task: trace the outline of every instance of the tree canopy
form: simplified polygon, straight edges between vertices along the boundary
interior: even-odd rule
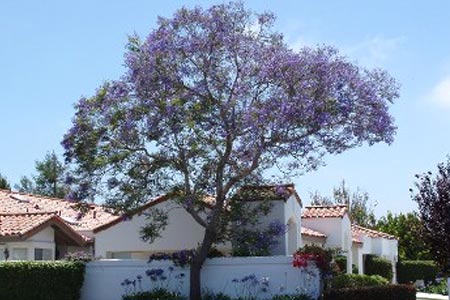
[[[438,164],[436,173],[428,172],[420,175],[416,175],[417,181],[415,184],[415,190],[411,189],[412,197],[418,204],[421,217],[424,223],[425,233],[424,237],[436,262],[446,272],[450,272],[450,253],[449,249],[450,241],[450,156],[445,162]]]
[[[349,206],[349,215],[352,223],[365,227],[374,228],[376,224],[376,218],[374,212],[375,202],[370,201],[369,194],[357,187],[356,191],[351,191],[345,184],[344,179],[339,186],[333,188],[333,193],[332,197],[324,196],[317,192],[311,195],[311,205],[326,205],[345,204]]]
[[[429,248],[424,238],[424,226],[423,222],[416,212],[395,214],[395,215],[390,212],[385,216],[381,217],[377,222],[376,228],[381,231],[395,236],[399,238],[399,242],[398,251],[400,259],[405,260],[429,260],[433,259],[430,253]]]
[[[245,8],[244,4],[231,2],[207,8],[181,8],[170,18],[159,18],[156,27],[144,40],[137,36],[130,37],[125,58],[126,72],[119,80],[111,81],[100,87],[95,95],[78,101],[72,126],[65,136],[63,142],[66,160],[75,166],[78,177],[78,195],[84,198],[103,197],[109,203],[125,209],[147,200],[153,195],[170,192],[177,196],[179,202],[205,230],[204,238],[196,253],[191,266],[191,300],[200,298],[200,269],[212,244],[221,237],[227,207],[226,202],[241,185],[260,182],[264,170],[275,168],[286,174],[303,173],[319,166],[325,154],[336,154],[365,143],[392,142],[396,130],[388,108],[398,95],[398,86],[395,80],[382,70],[367,70],[352,63],[334,48],[325,46],[316,48],[305,47],[297,51],[290,49],[280,33],[273,31],[274,15],[270,13],[257,14]],[[205,207],[202,199],[205,194],[214,196],[215,207],[204,214],[199,211]]]
[[[11,188],[10,184],[6,177],[1,174],[0,175],[0,188],[3,189],[10,190]]]
[[[66,168],[62,162],[59,159],[55,152],[50,152],[40,161],[35,161],[35,167],[37,174],[31,176],[31,178],[24,176],[21,179],[19,184],[14,187],[19,191],[60,198],[64,198],[69,192],[69,187],[66,183]]]

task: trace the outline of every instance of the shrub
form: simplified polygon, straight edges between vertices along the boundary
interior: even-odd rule
[[[80,290],[83,284],[85,267],[83,263],[77,262],[5,262],[0,264],[0,299],[17,300],[79,300],[80,296]]]
[[[433,283],[428,285],[421,289],[419,290],[422,292],[428,293],[445,295],[449,295],[449,292],[446,280],[442,280],[439,282]]]
[[[132,295],[126,295],[122,296],[122,300],[150,300],[154,299],[161,300],[185,300],[186,298],[176,293],[167,290],[163,288],[158,288],[151,291],[133,293]]]
[[[437,265],[433,261],[419,260],[406,260],[398,263],[397,266],[397,275],[399,283],[407,283],[414,282],[417,280],[433,281],[436,277],[439,271]]]
[[[392,264],[389,260],[375,256],[371,255],[368,255],[366,259],[365,264],[364,273],[368,275],[379,275],[385,278],[389,281],[391,281],[393,276],[392,265]]]
[[[219,293],[215,293],[212,291],[208,290],[204,290],[202,294],[202,300],[232,300],[232,298],[228,295],[225,294],[221,292]]]
[[[226,256],[221,251],[214,247],[212,247],[209,251],[209,252],[207,257],[209,258],[222,257]]]
[[[416,300],[416,291],[414,287],[410,285],[386,285],[384,286],[363,287],[357,288],[332,289],[325,292],[323,299],[326,300],[362,300],[360,299],[369,300]]]
[[[286,294],[282,295],[277,295],[273,296],[271,300],[311,300],[313,299],[309,296],[304,294]]]
[[[339,255],[334,258],[334,259],[336,266],[337,264],[338,269],[338,273],[346,273],[347,263],[347,259],[346,257],[342,255]],[[354,274],[358,274],[358,268],[354,265],[356,264],[352,264],[352,273]]]
[[[353,288],[369,286],[377,286],[386,285],[389,283],[387,279],[378,275],[369,275],[347,274],[342,274],[334,277],[331,282],[331,287],[334,289],[349,288]]]
[[[313,245],[306,245],[297,250],[293,255],[293,266],[298,268],[307,267],[310,261],[314,262],[321,272],[323,274],[330,271],[332,258],[333,254],[333,250],[329,249],[325,249],[321,247]]]

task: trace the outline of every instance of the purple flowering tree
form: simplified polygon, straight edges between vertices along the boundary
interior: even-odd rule
[[[429,172],[416,176],[418,180],[415,184],[416,191],[410,189],[413,193],[412,198],[418,203],[420,216],[424,224],[424,238],[434,259],[441,268],[444,273],[450,274],[450,182],[450,157],[448,157],[446,162],[438,164],[438,169],[436,174]]]
[[[157,27],[143,40],[136,36],[130,37],[125,60],[127,71],[119,80],[108,83],[101,87],[93,97],[80,99],[77,104],[73,125],[64,137],[65,158],[77,168],[79,188],[77,196],[87,198],[102,197],[119,208],[128,209],[160,193],[171,193],[197,222],[205,228],[204,238],[191,263],[191,300],[200,299],[200,270],[212,245],[222,239],[230,205],[228,201],[241,185],[260,182],[264,170],[276,168],[284,174],[302,173],[317,168],[326,154],[336,154],[365,143],[392,142],[395,129],[388,107],[398,96],[398,84],[386,72],[379,70],[366,70],[350,62],[331,47],[305,48],[295,51],[287,46],[281,34],[273,31],[274,16],[269,13],[257,14],[246,9],[242,3],[228,3],[208,8],[180,9],[170,18],[159,18]],[[213,201],[205,204],[205,195],[213,195]]]

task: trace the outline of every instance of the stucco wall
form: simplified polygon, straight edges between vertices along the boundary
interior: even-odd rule
[[[265,293],[259,292],[259,298],[270,298],[271,294],[287,293],[291,294],[306,293],[317,299],[319,295],[320,283],[318,270],[314,267],[310,267],[306,270],[292,267],[292,257],[276,256],[278,257],[255,257],[235,258],[231,257],[208,259],[202,269],[202,287],[217,293],[222,292],[234,297],[243,295],[242,284],[233,282],[233,279],[241,279],[253,273],[259,281],[265,276],[269,281],[269,292]],[[158,268],[165,270],[165,274],[170,276],[166,282],[172,290],[177,290],[187,296],[189,285],[189,269],[174,268],[172,274],[168,270],[171,263],[167,261],[155,261],[148,265],[146,261],[132,260],[107,260],[94,262],[87,264],[85,278],[81,300],[119,300],[124,292],[121,282],[125,279],[135,280],[137,275],[143,276],[142,283],[143,291],[151,288],[150,280],[145,275],[145,271],[149,269]],[[185,274],[181,282],[174,277],[181,273]]]
[[[325,247],[332,247],[330,248],[338,247],[342,249],[343,247],[342,234],[343,236],[342,225],[342,218],[306,218],[301,220],[304,226],[323,233],[327,235]]]
[[[145,256],[150,252],[170,251],[195,248],[202,239],[204,230],[182,207],[171,201],[168,201],[154,206],[158,208],[168,210],[168,225],[162,233],[162,237],[157,239],[151,244],[140,239],[140,230],[147,222],[145,215],[136,215],[130,220],[119,223],[105,230],[95,234],[95,255],[100,257],[107,258],[109,252],[136,252],[136,255],[143,252]]]
[[[295,197],[296,196],[292,196],[288,198],[284,207],[285,224],[289,225],[287,234],[286,243],[286,254],[291,255],[300,247],[302,246],[301,226],[302,226],[301,212],[301,208],[300,204]],[[292,226],[295,226],[295,232],[290,232],[294,230]],[[295,235],[295,240],[293,239]],[[294,221],[294,223],[290,222]]]
[[[317,246],[324,247],[324,246],[326,239],[324,238],[308,236],[302,236],[302,245],[313,245]]]
[[[271,252],[272,255],[290,255],[302,245],[301,234],[301,207],[297,200],[293,195],[286,200],[277,200],[271,201],[271,209],[268,215],[262,216],[259,217],[259,226],[263,228],[267,227],[272,221],[277,220],[286,225],[288,225],[288,230],[285,235],[278,237],[278,244]],[[259,205],[260,201],[254,201],[250,204]]]
[[[34,254],[35,248],[44,249],[52,249],[52,259],[56,258],[55,257],[55,252],[54,231],[52,227],[48,227],[43,230],[37,233],[28,239],[24,241],[20,242],[10,242],[0,245],[0,250],[3,254],[4,249],[7,248],[10,255],[9,260],[13,260],[13,252],[15,248],[26,249],[27,254],[27,260],[31,261],[35,259]]]

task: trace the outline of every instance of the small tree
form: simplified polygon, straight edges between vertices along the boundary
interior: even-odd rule
[[[332,197],[323,196],[317,192],[311,195],[311,205],[324,205],[345,204],[349,206],[349,215],[353,223],[370,228],[374,228],[376,224],[376,218],[374,212],[374,204],[370,201],[369,194],[363,191],[359,188],[353,193],[345,184],[344,179],[339,186],[334,188]]]
[[[429,172],[420,175],[416,175],[417,181],[415,184],[416,191],[411,189],[413,200],[417,202],[419,207],[420,215],[424,223],[426,241],[435,260],[444,272],[450,272],[450,181],[450,157],[448,157],[446,162],[440,163],[437,167],[438,170],[436,174]]]
[[[0,188],[3,189],[9,190],[11,189],[10,184],[7,179],[8,178],[4,177],[1,173],[0,175]]]
[[[391,234],[399,238],[398,250],[400,259],[405,260],[428,260],[432,259],[428,245],[423,237],[424,231],[424,224],[422,220],[416,212],[395,214],[388,212],[386,216],[381,217],[377,222],[376,229],[386,233]]]
[[[24,176],[21,179],[19,184],[14,187],[21,192],[33,193],[43,195],[60,198],[64,198],[69,192],[69,186],[65,183],[66,171],[66,167],[59,159],[55,152],[51,152],[46,154],[43,160],[35,162],[36,175],[32,175],[31,178]]]
[[[227,237],[229,207],[236,211],[242,207],[231,197],[243,184],[259,183],[265,170],[275,168],[286,174],[296,174],[318,168],[325,154],[336,154],[365,143],[392,142],[395,128],[387,107],[398,95],[397,83],[386,73],[379,70],[366,70],[352,64],[332,47],[308,48],[295,51],[286,46],[282,35],[272,30],[274,17],[271,13],[256,14],[246,9],[242,3],[215,5],[205,10],[198,7],[193,9],[181,8],[171,19],[159,18],[157,28],[143,41],[137,36],[130,37],[126,59],[127,72],[121,80],[104,84],[93,97],[79,99],[72,127],[64,137],[63,144],[67,161],[73,163],[77,169],[81,193],[85,198],[104,197],[108,203],[124,209],[129,209],[159,193],[170,193],[204,229],[204,237],[192,260],[190,278],[190,300],[200,299],[200,272],[211,246]],[[214,196],[214,206],[206,210],[204,199],[206,194]]]

